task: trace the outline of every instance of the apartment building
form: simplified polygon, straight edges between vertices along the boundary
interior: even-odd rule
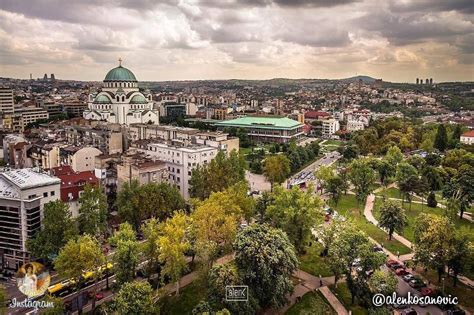
[[[334,135],[340,128],[340,125],[338,120],[332,119],[327,119],[329,120],[324,120],[322,123],[322,136],[325,137],[330,137]]]
[[[57,200],[60,196],[60,179],[35,169],[27,168],[14,170],[4,169],[0,170],[0,260],[3,264],[2,268],[16,270],[24,263],[29,261],[29,254],[26,247],[27,242],[41,227],[44,206],[47,202]]]
[[[9,129],[15,132],[19,131],[23,132],[28,124],[44,119],[49,119],[49,113],[45,110],[41,108],[37,107],[23,107],[21,108],[15,108],[13,113],[4,115],[3,124],[6,129]]]
[[[13,113],[14,103],[14,101],[13,90],[8,88],[0,88],[0,117],[4,114],[9,114]]]
[[[150,183],[161,183],[169,181],[169,177],[168,168],[166,162],[153,159],[145,156],[145,153],[141,152],[132,152],[121,157],[121,162],[117,164],[117,189],[120,190],[124,183],[136,180],[142,185]]]
[[[189,182],[193,169],[199,165],[204,165],[210,162],[218,154],[218,148],[205,145],[172,141],[160,142],[152,140],[141,140],[143,141],[138,141],[133,144],[139,152],[144,152],[146,155],[154,160],[165,161],[169,175],[169,182],[175,184],[184,199],[189,199]]]
[[[364,130],[365,128],[365,124],[363,121],[355,120],[349,120],[347,121],[347,125],[346,127],[347,131],[352,132],[360,130]]]

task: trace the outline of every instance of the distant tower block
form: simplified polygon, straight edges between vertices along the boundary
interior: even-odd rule
[[[427,84],[428,85],[429,83],[429,79],[428,78],[425,80],[425,84]]]
[[[418,86],[419,82],[419,78],[416,78],[416,83]]]
[[[431,77],[429,83],[430,81],[430,85],[434,84],[433,83],[433,79]]]
[[[30,80],[32,80],[32,73],[30,73]]]
[[[46,80],[48,79],[46,78],[48,78],[46,73],[45,72],[43,79]]]
[[[55,80],[55,76],[53,72],[51,75],[51,80]]]

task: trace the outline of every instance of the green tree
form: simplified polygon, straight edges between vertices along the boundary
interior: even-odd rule
[[[280,184],[284,182],[291,171],[290,166],[290,161],[286,156],[282,155],[274,155],[266,158],[263,171],[268,181],[270,181],[272,190],[274,183]]]
[[[0,285],[0,315],[4,315],[6,314],[7,294],[6,290],[3,285]]]
[[[77,227],[72,218],[68,205],[58,200],[54,201],[51,201],[45,204],[44,208],[42,224],[42,229],[35,234],[35,237],[27,242],[28,249],[33,257],[42,258],[50,262],[54,260],[63,246],[67,243],[67,241],[78,234]]]
[[[438,127],[434,142],[434,147],[439,150],[439,151],[444,152],[447,147],[448,143],[448,138],[445,126],[443,125],[445,124],[439,124]]]
[[[198,167],[193,170],[190,180],[190,193],[191,197],[198,198],[202,200],[208,198],[212,192],[219,192],[241,181],[245,180],[245,169],[246,163],[243,157],[237,151],[233,150],[227,158],[221,150],[209,164]]]
[[[132,180],[132,181],[124,183],[117,196],[116,204],[118,208],[118,213],[121,219],[129,223],[134,227],[135,231],[138,231],[142,221],[145,216],[144,210],[141,206],[140,191],[140,183],[136,180]]]
[[[474,249],[469,239],[469,232],[466,228],[462,228],[454,232],[454,236],[452,246],[452,252],[447,262],[447,266],[453,275],[453,286],[457,286],[458,275],[462,273],[463,271],[468,270],[470,264],[472,264],[472,259],[474,256]]]
[[[159,314],[159,311],[157,305],[154,300],[154,293],[152,288],[148,282],[144,281],[132,281],[124,284],[120,289],[115,299],[114,307],[119,314]]]
[[[381,207],[380,210],[379,226],[387,230],[388,231],[389,239],[390,241],[392,238],[392,236],[395,231],[401,233],[406,225],[407,223],[407,218],[405,214],[403,207],[391,201],[385,201]]]
[[[375,270],[369,280],[369,286],[374,294],[380,293],[385,295],[389,295],[396,291],[398,283],[397,277],[392,273],[388,271],[384,270]]]
[[[329,247],[328,262],[330,269],[334,272],[337,281],[341,274],[345,275],[347,284],[350,291],[353,303],[356,296],[362,301],[367,301],[370,297],[370,290],[368,286],[368,271],[378,269],[384,262],[386,258],[383,254],[377,253],[372,250],[371,243],[365,234],[351,224],[346,224],[343,229],[339,231]],[[355,272],[353,266],[357,261],[358,267]]]
[[[453,198],[459,202],[459,208],[460,218],[462,218],[465,210],[470,207],[474,199],[474,167],[466,164],[461,166],[459,170],[457,175],[450,181],[449,185],[445,185],[443,192],[443,196],[447,198]]]
[[[145,219],[148,218],[155,217],[162,221],[171,216],[175,210],[185,210],[185,202],[177,188],[166,183],[157,184],[152,182],[139,187],[141,204],[141,210]]]
[[[405,162],[403,162],[398,165],[396,176],[396,178],[398,185],[399,189],[402,194],[402,201],[407,201],[411,203],[411,194],[415,188],[418,183],[418,173],[415,167]]]
[[[94,186],[86,184],[83,192],[78,201],[80,205],[79,211],[79,215],[77,219],[79,231],[82,234],[89,234],[97,237],[105,231],[107,224],[107,198],[98,186]]]
[[[160,261],[163,265],[162,272],[162,277],[169,277],[171,281],[176,283],[176,295],[179,295],[180,283],[180,279],[187,265],[184,253],[190,248],[190,244],[186,237],[186,229],[188,225],[189,218],[183,212],[176,212],[173,216],[162,223],[160,229],[162,235],[158,238],[159,250],[159,257]]]
[[[334,202],[336,209],[340,198],[343,191],[344,186],[342,178],[338,175],[331,177],[326,183],[325,188],[327,192],[331,195],[331,199]]]
[[[452,223],[450,223],[449,219],[443,216],[438,216],[430,214],[420,214],[417,218],[415,225],[414,235],[415,253],[415,259],[425,266],[432,268],[438,272],[438,282],[441,282],[441,277],[445,271],[445,267],[450,259],[453,252],[453,240],[454,236]]]
[[[355,190],[356,197],[359,202],[363,202],[372,191],[375,180],[375,171],[371,168],[369,159],[360,158],[360,159],[355,160],[350,164],[348,177],[353,185]]]
[[[297,268],[298,264],[298,260],[293,246],[284,232],[278,229],[273,228],[265,224],[251,224],[250,226],[242,230],[238,233],[234,244],[236,265],[244,283],[248,285],[250,290],[258,301],[261,307],[267,307],[272,306],[280,308],[287,303],[286,296],[293,291],[293,285],[291,279],[291,275]]]
[[[156,273],[159,267],[159,261],[158,259],[159,255],[159,251],[158,240],[160,235],[159,226],[159,221],[155,218],[150,218],[142,227],[143,234],[145,239],[142,245],[142,252],[144,257],[147,262],[147,273],[149,281],[155,272]]]
[[[226,298],[226,286],[235,285],[241,285],[243,284],[242,280],[234,263],[227,263],[225,264],[216,264],[209,270],[208,281],[208,298],[211,304],[216,308],[223,306],[232,312],[232,314],[255,314],[258,307],[258,303],[253,296],[253,295],[248,292],[248,300],[245,304],[238,301],[228,301]]]
[[[137,266],[139,262],[140,254],[140,245],[136,238],[136,234],[131,225],[128,222],[120,224],[119,229],[110,239],[110,243],[117,248],[113,257],[115,274],[118,283],[121,284],[132,281],[134,279]]]
[[[403,158],[403,154],[398,146],[391,146],[387,151],[386,155],[385,156],[385,160],[391,165],[395,167],[399,164],[398,163],[402,162]]]
[[[228,188],[224,191],[212,193],[209,198],[201,202],[197,203],[195,210],[192,214],[193,226],[196,236],[197,248],[198,254],[206,267],[210,267],[217,257],[220,249],[229,249],[235,237],[240,220],[244,217],[250,217],[254,207],[254,202],[253,198],[247,196],[247,186],[244,182]]]
[[[52,315],[62,315],[66,313],[65,308],[64,302],[61,298],[48,295],[46,295],[41,299],[47,303],[52,303],[53,307],[49,308],[44,308],[44,311],[41,312],[41,314]]]
[[[428,195],[427,202],[427,206],[432,208],[436,208],[437,204],[435,193],[433,191]]]
[[[273,197],[273,202],[267,209],[266,213],[270,223],[274,226],[285,231],[288,237],[299,253],[302,253],[312,233],[312,229],[321,221],[323,216],[322,209],[322,201],[311,193],[312,189],[304,191],[297,187],[287,190],[280,187],[276,187]]]
[[[78,280],[76,289],[79,293],[76,298],[79,304],[79,298],[83,280],[82,276],[85,272],[98,270],[105,262],[105,257],[98,241],[92,236],[86,234],[77,238],[70,239],[60,251],[58,256],[54,263],[56,269],[61,277],[77,279]],[[82,312],[82,305],[80,305],[79,310],[80,315]],[[95,307],[95,295],[94,293],[93,308]],[[97,280],[98,274],[94,273],[95,280]]]

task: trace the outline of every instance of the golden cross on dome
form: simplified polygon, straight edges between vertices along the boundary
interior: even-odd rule
[[[117,60],[119,61],[119,66],[123,65],[122,64],[122,60],[123,61],[121,57]]]

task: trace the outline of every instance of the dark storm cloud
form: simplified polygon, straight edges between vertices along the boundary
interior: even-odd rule
[[[461,20],[458,18],[431,14],[427,15],[423,14],[395,14],[388,12],[382,12],[378,14],[367,14],[359,19],[354,20],[355,24],[362,28],[370,31],[377,32],[388,39],[392,44],[399,45],[403,45],[421,42],[427,40],[445,40],[449,37],[458,35],[459,36],[466,35],[474,32],[474,25],[469,22]]]
[[[362,1],[360,0],[201,0],[200,3],[205,6],[216,7],[259,7],[268,6],[273,4],[278,5],[284,7],[291,7],[295,8],[300,7],[333,7],[352,3]]]
[[[274,0],[274,4],[275,3],[282,6],[295,7],[336,7],[334,6],[344,5],[360,1],[358,0]]]
[[[463,13],[470,14],[474,13],[474,2],[471,0],[416,0],[418,1],[407,2],[395,1],[391,2],[390,6],[393,11],[398,12],[403,12],[426,11],[430,12],[443,11],[457,11]]]

